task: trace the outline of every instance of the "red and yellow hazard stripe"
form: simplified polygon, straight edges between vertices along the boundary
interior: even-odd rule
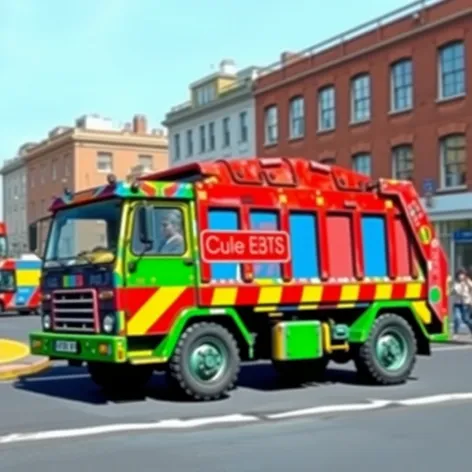
[[[426,296],[426,286],[424,282],[397,282],[393,283],[323,284],[314,285],[296,284],[285,285],[206,286],[198,290],[199,304],[197,300],[197,289],[193,287],[180,287],[176,286],[155,288],[132,288],[120,290],[117,309],[127,312],[127,336],[167,333],[180,313],[187,308],[198,305],[211,308],[224,307],[251,306],[264,311],[274,311],[284,306],[295,307],[300,310],[315,309],[322,305],[338,306],[344,308],[353,307],[361,303],[392,300],[424,300]]]

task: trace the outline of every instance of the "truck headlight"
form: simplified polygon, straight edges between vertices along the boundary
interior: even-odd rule
[[[115,325],[115,320],[114,316],[110,315],[106,315],[103,320],[103,330],[107,333],[111,333],[114,331]]]
[[[42,325],[44,330],[48,330],[51,329],[51,316],[46,314],[42,316]]]

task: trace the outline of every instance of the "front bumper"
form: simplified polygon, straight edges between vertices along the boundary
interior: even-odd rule
[[[116,336],[51,333],[38,331],[30,334],[30,349],[32,354],[36,355],[45,356],[56,359],[107,362],[114,363],[123,363],[127,361],[127,341],[125,337]]]

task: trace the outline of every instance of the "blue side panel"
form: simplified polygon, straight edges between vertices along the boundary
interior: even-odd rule
[[[39,261],[23,260],[17,260],[19,259],[15,260],[15,264],[17,269],[30,270],[40,270],[43,262]]]
[[[384,217],[378,216],[362,216],[362,232],[364,263],[364,271],[366,277],[384,277],[388,276],[387,267],[386,226]]]
[[[290,215],[289,219],[291,246],[292,269],[294,278],[319,278],[318,240],[317,223],[316,215],[310,214],[295,213]]]
[[[238,230],[238,213],[234,210],[209,210],[209,229],[214,230]],[[238,264],[234,263],[215,263],[211,265],[211,278],[217,280],[225,280],[238,279]]]
[[[18,287],[16,292],[15,295],[15,306],[17,307],[28,306],[29,302],[35,291],[37,287],[33,286],[21,286],[23,287]]]
[[[270,230],[278,230],[278,219],[276,213],[268,211],[252,211],[250,215],[250,223],[251,229]],[[254,264],[254,279],[266,279],[281,278],[281,268],[280,264],[268,263],[264,264]]]

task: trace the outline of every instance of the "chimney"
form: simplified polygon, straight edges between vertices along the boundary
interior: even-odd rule
[[[135,115],[133,118],[133,132],[137,134],[146,134],[147,132],[147,121],[145,116],[143,115]]]
[[[299,54],[288,51],[284,51],[283,53],[282,51],[280,58],[280,62],[284,64],[284,65],[294,61],[302,57]]]

